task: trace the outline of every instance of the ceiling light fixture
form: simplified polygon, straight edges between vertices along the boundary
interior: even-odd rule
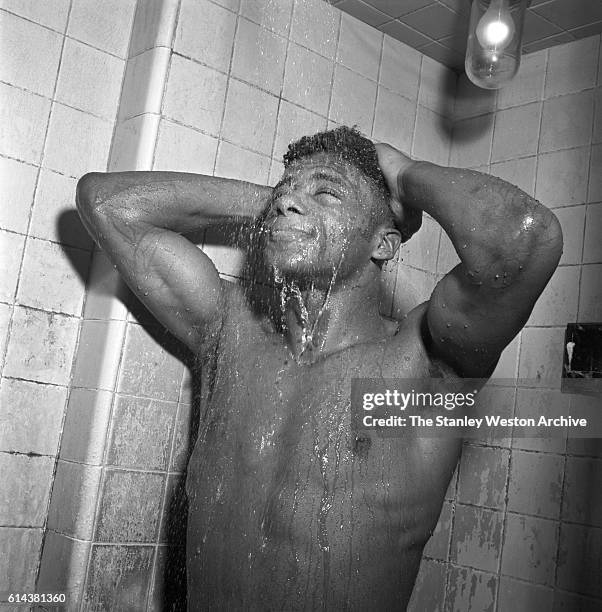
[[[476,85],[485,89],[499,89],[509,82],[519,70],[522,48],[522,39],[526,8],[531,0],[473,0],[472,5],[465,63],[465,68],[468,78]]]

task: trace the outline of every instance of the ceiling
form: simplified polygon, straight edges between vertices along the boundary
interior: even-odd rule
[[[460,72],[463,68],[471,0],[329,0],[333,5],[427,55]],[[523,41],[523,52],[528,53],[602,32],[602,0],[532,0],[526,16]]]

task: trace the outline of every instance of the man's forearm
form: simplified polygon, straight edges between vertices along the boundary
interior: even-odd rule
[[[432,216],[443,228],[449,236],[466,268],[469,278],[479,284],[484,283],[500,287],[509,283],[527,265],[534,254],[540,255],[547,249],[559,251],[561,244],[561,234],[557,220],[550,211],[518,188],[498,178],[470,170],[440,167],[426,162],[418,162],[406,167],[402,177],[404,203],[422,210]]]
[[[254,220],[264,209],[272,193],[272,188],[246,182],[195,174],[174,172],[122,172],[118,173],[90,173],[80,179],[77,190],[78,207],[87,225],[94,229],[94,219],[101,217],[120,217],[127,223],[140,223],[181,233],[189,233],[211,224],[230,221],[242,222]]]

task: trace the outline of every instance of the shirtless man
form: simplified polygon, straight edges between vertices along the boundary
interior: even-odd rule
[[[197,355],[202,366],[202,423],[186,476],[189,505],[187,548],[189,610],[404,610],[409,601],[424,546],[435,525],[461,448],[458,440],[420,438],[408,431],[398,437],[354,436],[350,428],[349,402],[351,378],[488,378],[503,349],[521,329],[558,262],[562,248],[561,228],[553,213],[507,182],[475,172],[415,162],[386,144],[373,144],[353,130],[341,128],[292,143],[285,158],[285,173],[275,188],[208,176],[165,172],[92,173],[79,180],[77,202],[83,221],[137,295],[157,318]],[[432,216],[449,235],[462,261],[438,283],[431,298],[396,322],[379,315],[380,267],[419,226],[422,210]],[[253,223],[255,266],[263,265],[273,276],[266,284],[235,285],[220,278],[211,260],[183,235],[211,224]]]

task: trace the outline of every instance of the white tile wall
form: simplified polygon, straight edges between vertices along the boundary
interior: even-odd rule
[[[345,123],[349,125],[357,124],[360,131],[367,135],[371,135],[374,116],[377,86],[376,82],[370,80],[340,65],[336,65],[332,93],[332,98],[329,117],[338,123]]]
[[[67,33],[70,36],[97,48],[122,58],[126,57],[136,4],[136,0],[104,0],[100,2],[93,0],[73,0]]]
[[[26,232],[34,193],[37,174],[37,168],[11,159],[0,157],[0,183],[2,184],[4,205],[0,207],[0,227],[6,229],[22,233]]]
[[[36,0],[0,0],[0,7],[5,9],[11,12],[63,33],[66,27],[70,4],[70,0],[53,0],[52,2]]]
[[[592,137],[592,125],[594,102],[592,90],[558,97],[544,101],[539,147],[541,152],[546,152],[560,149],[577,147],[590,144]]]
[[[206,0],[183,0],[175,36],[174,51],[193,58],[205,64],[223,71],[227,71],[230,63],[236,23],[236,17],[233,13],[218,6]]]
[[[335,8],[323,5],[322,0],[295,0],[293,10],[290,36],[293,41],[328,58],[333,59],[335,55],[339,31],[340,13]],[[316,15],[320,15],[320,19],[316,20]]]
[[[258,24],[283,36],[288,35],[293,5],[293,0],[280,0],[275,3],[271,0],[242,0],[240,7],[240,14],[246,18]]]
[[[337,56],[337,61],[353,71],[357,72],[370,79],[377,81],[381,56],[381,49],[383,42],[383,33],[343,12]]]
[[[422,55],[412,48],[386,35],[384,39],[379,79],[381,84],[385,87],[412,100],[417,100]]]
[[[112,121],[115,119],[123,74],[123,61],[113,56],[73,40],[66,38],[58,81],[56,95],[56,100],[68,105]]]
[[[1,47],[2,51],[2,62],[0,62],[0,79],[7,82],[45,96],[50,97],[54,88],[63,40],[61,35],[48,29],[26,20],[8,13],[0,12],[0,31],[2,35]]]
[[[0,83],[0,99],[4,102],[0,106],[0,153],[31,163],[39,163],[43,146],[50,108],[50,101],[37,95]]]
[[[375,141],[387,142],[408,155],[410,154],[416,117],[416,103],[379,85],[376,106],[374,124],[372,135]]]
[[[173,170],[195,172],[211,174],[213,170],[218,141],[214,138],[162,119],[159,131],[153,168],[155,170]]]

